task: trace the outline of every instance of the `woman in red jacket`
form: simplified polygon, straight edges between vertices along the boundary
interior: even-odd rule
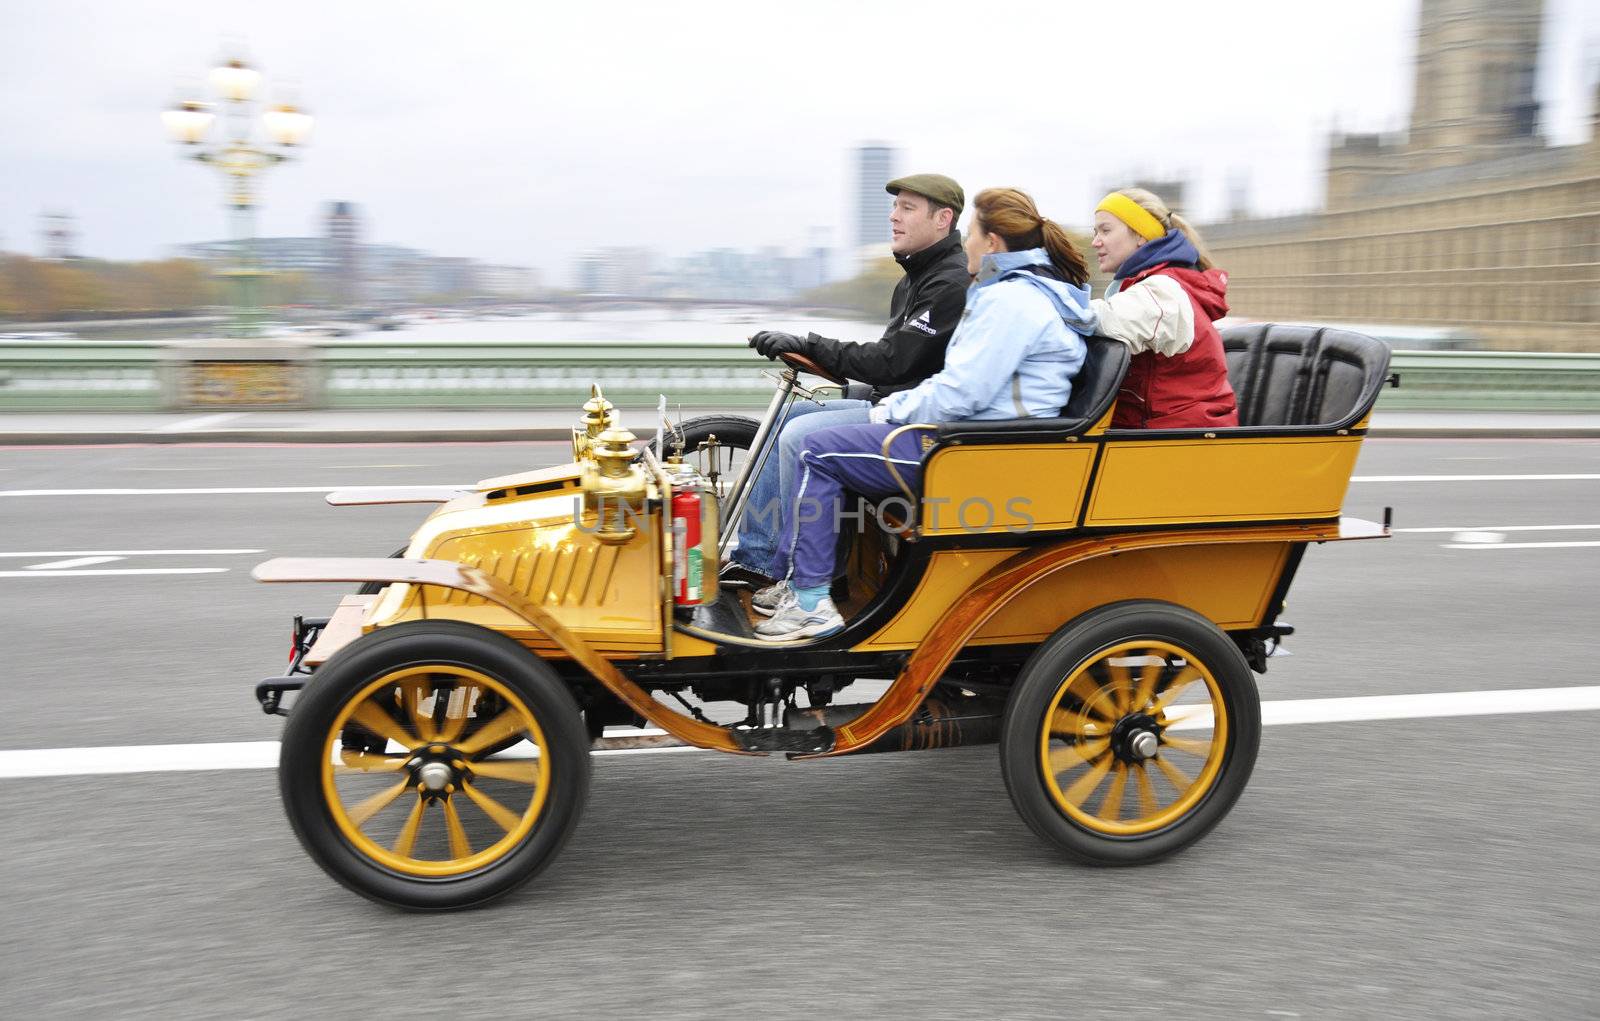
[[[1134,354],[1111,421],[1112,428],[1206,428],[1238,425],[1237,407],[1215,321],[1226,314],[1226,273],[1214,267],[1196,230],[1146,189],[1131,188],[1109,193],[1096,207],[1092,243],[1100,268],[1115,277],[1104,298],[1090,302],[1099,319],[1099,334],[1125,342]]]

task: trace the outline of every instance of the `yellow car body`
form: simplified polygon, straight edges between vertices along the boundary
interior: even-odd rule
[[[1112,342],[1099,340],[1076,397],[1081,415],[1053,420],[920,426],[926,451],[921,486],[876,503],[850,558],[851,605],[844,630],[821,640],[769,644],[749,635],[744,597],[730,590],[709,606],[674,605],[672,495],[689,476],[636,447],[598,391],[586,406],[570,463],[485,481],[439,505],[416,530],[401,557],[384,560],[278,560],[258,567],[261,581],[366,581],[383,585],[379,594],[349,598],[301,653],[301,670],[316,672],[378,634],[427,622],[452,622],[510,638],[564,679],[585,713],[602,722],[647,723],[688,746],[740,753],[784,752],[796,758],[962,743],[961,705],[1002,705],[1010,678],[1032,669],[1056,636],[1117,606],[1165,609],[1193,620],[1177,629],[1209,626],[1258,671],[1287,629],[1277,619],[1307,545],[1385,536],[1388,525],[1341,518],[1340,511],[1388,362],[1385,346],[1341,331],[1256,327],[1228,334],[1228,357],[1245,425],[1211,430],[1133,431],[1108,427],[1128,354]],[[1124,808],[1172,766],[1135,748],[1182,748],[1179,730],[1167,731],[1156,668],[1189,672],[1217,694],[1209,718],[1213,743],[1229,738],[1223,717],[1239,712],[1226,665],[1193,652],[1199,639],[1167,641],[1156,629],[1144,645],[1101,638],[1099,648],[1134,653],[1102,660],[1096,680],[1078,681],[1085,658],[1060,682],[1032,681],[1053,691],[1012,743],[1041,742],[1045,774],[1065,760],[1085,774],[1071,783],[1049,779],[1040,807],[1022,812],[1034,828],[1085,827],[1101,842],[1177,828],[1210,789],[1174,787],[1165,807]],[[881,697],[840,717],[810,685],[818,676],[891,678]],[[731,723],[678,711],[657,695],[746,699],[747,718]],[[717,494],[701,484],[711,536],[704,546],[715,578]],[[1219,775],[1221,760],[1196,744],[1203,779]],[[939,687],[971,698],[929,702]],[[808,718],[795,696],[804,689],[815,707]],[[272,708],[297,683],[271,690]]]

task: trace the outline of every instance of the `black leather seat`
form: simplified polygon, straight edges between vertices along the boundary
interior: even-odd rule
[[[1230,382],[1235,390],[1242,428],[1320,432],[1350,427],[1371,409],[1387,375],[1391,352],[1387,344],[1354,332],[1332,328],[1255,324],[1221,330]],[[937,426],[940,442],[1048,442],[1083,433],[1111,407],[1128,368],[1130,356],[1126,345],[1100,336],[1087,340],[1088,354],[1061,417],[954,422]],[[1148,434],[1155,430],[1116,430],[1118,437]],[[1220,430],[1161,430],[1165,434]]]
[[[1222,333],[1229,378],[1237,396],[1240,427],[1303,427],[1319,429],[1348,428],[1371,409],[1387,375],[1391,352],[1387,344],[1353,332],[1331,328],[1256,324],[1226,328]]]
[[[1104,415],[1111,406],[1129,366],[1130,357],[1128,349],[1123,343],[1102,337],[1091,337],[1086,340],[1086,359],[1073,381],[1069,400],[1058,418],[1029,418],[994,420],[971,420],[938,425],[938,436],[942,442],[951,438],[983,440],[1054,440],[1084,432]]]

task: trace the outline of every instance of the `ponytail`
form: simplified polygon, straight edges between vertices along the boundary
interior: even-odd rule
[[[1024,192],[1011,188],[984,189],[973,202],[974,220],[971,230],[1000,235],[1010,252],[1044,247],[1053,267],[1070,283],[1081,286],[1087,283],[1088,275],[1085,260],[1063,228],[1040,214],[1032,199]]]
[[[1053,264],[1071,283],[1081,286],[1087,283],[1088,273],[1085,260],[1063,228],[1054,221],[1044,218],[1041,224],[1043,246],[1046,250]]]

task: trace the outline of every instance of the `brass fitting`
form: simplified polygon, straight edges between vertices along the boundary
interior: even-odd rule
[[[593,511],[597,514],[596,539],[607,544],[622,544],[633,538],[637,531],[630,520],[643,512],[648,492],[648,475],[638,462],[639,452],[632,445],[636,436],[624,427],[610,427],[593,437],[582,478],[585,511]]]
[[[619,426],[619,417],[613,404],[604,397],[598,384],[592,384],[591,397],[583,406],[583,415],[578,426],[573,429],[573,443],[574,461],[581,462],[591,459],[595,441],[602,433]]]

